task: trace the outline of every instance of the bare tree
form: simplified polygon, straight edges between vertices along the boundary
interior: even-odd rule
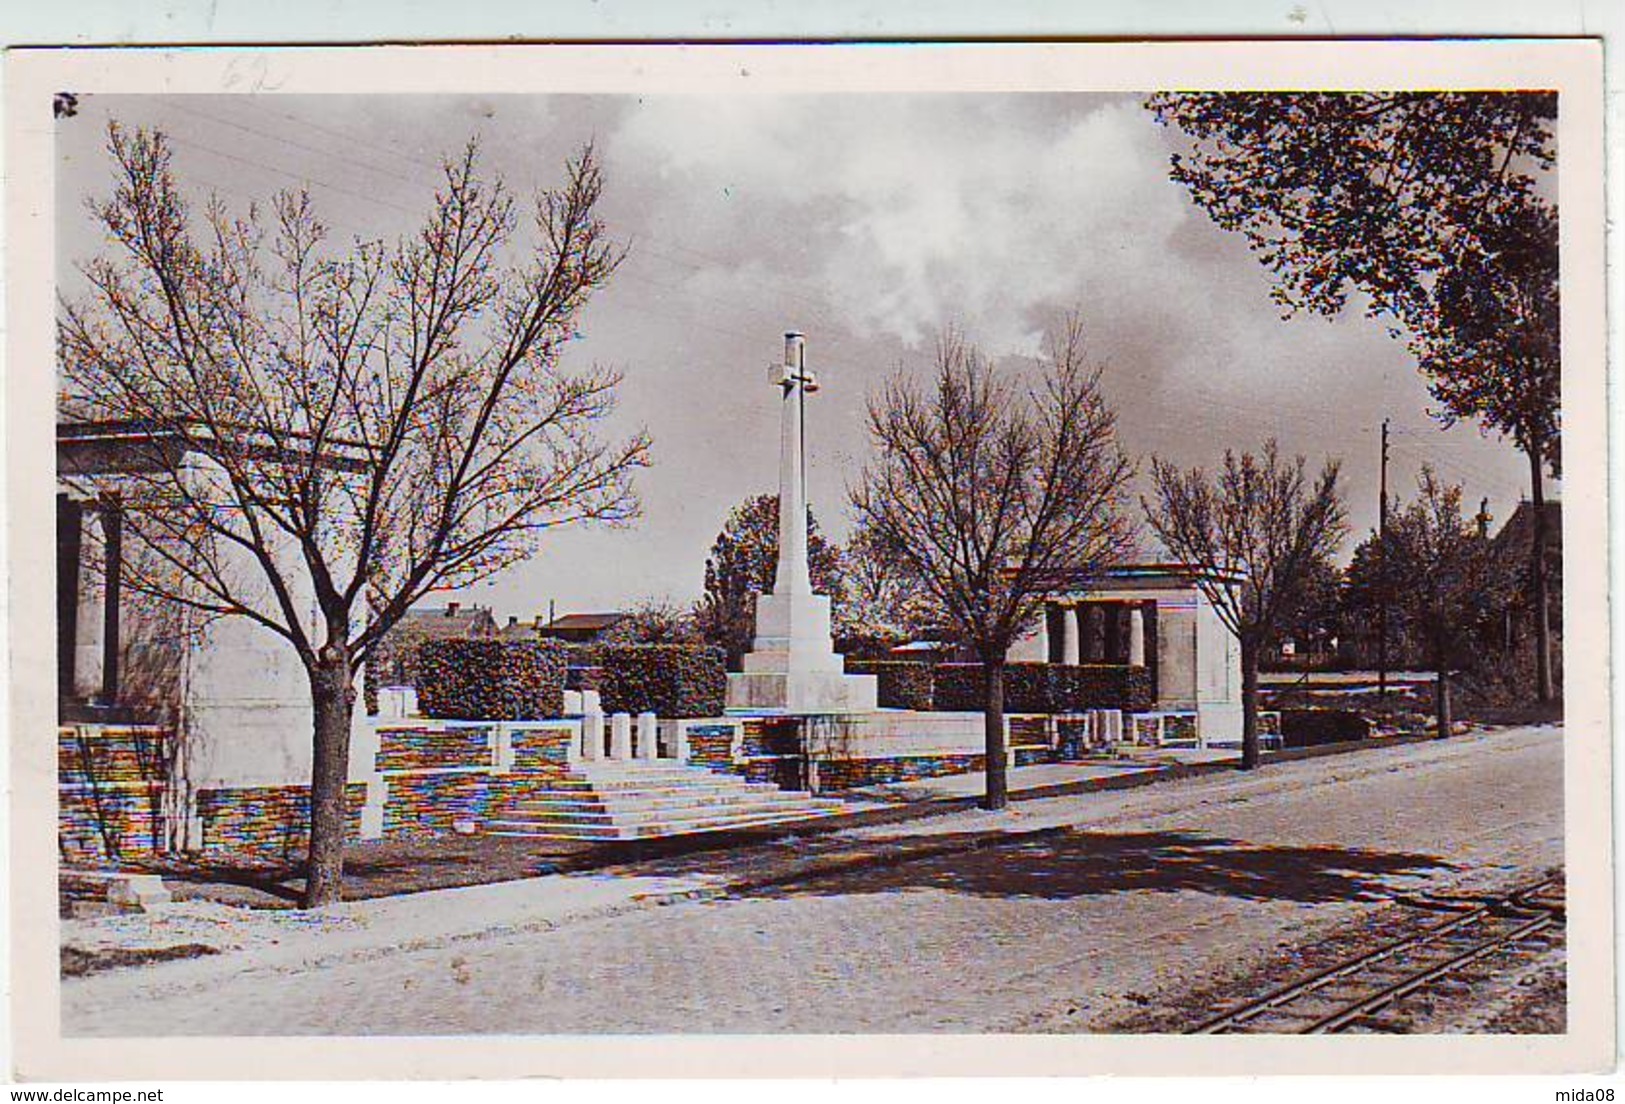
[[[703,640],[692,609],[679,604],[667,595],[642,599],[628,609],[625,617],[607,629],[599,638],[602,643],[622,645],[635,644],[701,644]]]
[[[841,552],[844,602],[835,612],[836,649],[849,658],[884,658],[890,649],[923,634],[943,633],[943,617],[928,591],[881,547],[869,527],[858,526]]]
[[[563,372],[560,359],[591,293],[604,286],[621,259],[595,212],[603,181],[590,146],[568,163],[562,186],[536,194],[533,243],[517,239],[515,201],[501,181],[482,178],[475,144],[444,164],[444,180],[422,229],[391,247],[372,241],[337,250],[305,193],[279,193],[266,217],[255,207],[238,219],[212,198],[198,226],[171,170],[171,147],[161,132],[128,131],[114,124],[108,134],[119,183],[110,199],[90,205],[113,250],[81,266],[90,293],[59,305],[64,417],[134,422],[151,452],[125,485],[126,541],[162,570],[136,571],[126,583],[207,615],[247,618],[289,642],[307,673],[314,714],[309,857],[303,903],[313,907],[341,897],[348,746],[357,671],[409,607],[431,591],[470,585],[528,556],[541,530],[590,519],[617,523],[637,512],[630,475],[648,461],[644,434],[608,444],[597,437],[620,377],[612,371]]]
[[[1199,467],[1187,472],[1159,459],[1153,459],[1154,500],[1142,503],[1152,528],[1172,555],[1202,569],[1196,573],[1197,585],[1240,646],[1243,675],[1243,769],[1259,766],[1258,713],[1258,673],[1262,651],[1270,645],[1314,564],[1336,552],[1346,529],[1337,487],[1339,464],[1328,460],[1312,487],[1306,484],[1304,458],[1284,463],[1273,439],[1265,443],[1262,455],[1226,453],[1223,470],[1212,478]]]
[[[1449,672],[1479,638],[1487,623],[1494,620],[1506,598],[1511,576],[1497,565],[1489,540],[1461,513],[1462,487],[1442,484],[1430,467],[1424,467],[1418,481],[1419,497],[1389,522],[1387,560],[1392,576],[1405,582],[1396,592],[1403,612],[1426,646],[1435,675],[1436,732],[1442,739],[1453,732]]]
[[[1100,369],[1085,364],[1082,326],[1075,318],[1049,340],[1039,386],[1021,390],[960,336],[951,334],[938,345],[935,379],[926,389],[902,375],[892,378],[870,402],[868,416],[876,455],[849,496],[861,522],[880,554],[913,576],[950,620],[983,665],[986,678],[985,718],[988,809],[1002,808],[1007,802],[1004,726],[1003,677],[1007,649],[1040,612],[1043,596],[1061,580],[1092,573],[1126,548],[1127,532],[1120,509],[1122,492],[1133,471],[1115,439],[1115,418],[1099,389]]]

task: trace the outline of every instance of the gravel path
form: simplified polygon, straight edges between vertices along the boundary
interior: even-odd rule
[[[1387,904],[1396,891],[1497,889],[1562,862],[1562,732],[1546,727],[1278,765],[1256,775],[1215,775],[1136,790],[1029,802],[998,814],[976,812],[847,832],[818,844],[826,852],[869,851],[1004,832],[1008,838],[966,853],[859,870],[721,899],[626,911],[383,954],[342,957],[314,966],[248,954],[157,966],[63,983],[63,1025],[68,1034],[451,1034],[504,1033],[1055,1031],[1099,1029],[1217,978],[1241,973]],[[751,865],[772,867],[762,856],[696,855],[639,868],[652,885],[714,884]],[[390,903],[403,925],[413,909],[447,908],[445,901]]]

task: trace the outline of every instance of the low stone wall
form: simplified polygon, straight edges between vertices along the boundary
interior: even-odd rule
[[[497,737],[506,741],[512,770],[526,773],[561,774],[569,768],[571,743],[581,738],[581,722],[572,720],[565,722],[504,725]]]
[[[197,813],[201,828],[201,845],[204,850],[220,849],[288,860],[302,855],[308,846],[309,786],[278,786],[202,789],[197,795]],[[362,812],[367,796],[366,784],[351,783],[345,787],[348,838],[360,837]]]
[[[980,770],[985,766],[985,721],[982,713],[881,711],[842,718],[744,717],[685,722],[690,763],[791,789],[813,789],[824,792]],[[1057,750],[1056,728],[1047,716],[1007,716],[1007,748],[1012,766],[1053,761]]]
[[[570,719],[558,721],[498,722],[423,720],[379,724],[372,799],[371,832],[386,838],[425,838],[455,834],[461,826],[477,826],[489,818],[493,804],[504,799],[509,778],[555,778],[568,769],[572,743],[580,738],[581,721]]]
[[[744,722],[738,721],[709,721],[685,724],[689,751],[689,762],[718,771],[731,772],[734,766],[736,741],[741,741]]]
[[[495,724],[460,724],[432,721],[424,721],[407,724],[380,724],[378,732],[378,749],[375,759],[375,770],[381,773],[489,766],[493,764]]]
[[[170,827],[165,808],[172,731],[162,726],[85,724],[58,726],[58,806],[59,856],[62,861],[80,865],[102,865],[145,856],[166,848]]]
[[[386,838],[421,838],[454,834],[459,824],[476,825],[486,819],[492,794],[492,777],[490,772],[464,771],[387,776],[382,835]]]
[[[914,781],[928,778],[985,770],[986,754],[963,754],[959,755],[849,759],[818,762],[817,779],[819,792],[832,792],[874,785]]]
[[[150,855],[165,848],[167,821],[163,814],[163,787],[154,785],[121,785],[116,787],[61,786],[58,793],[59,857],[65,863],[98,865]]]

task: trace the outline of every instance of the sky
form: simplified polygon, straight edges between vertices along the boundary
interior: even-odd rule
[[[689,602],[701,593],[706,553],[733,505],[777,488],[778,400],[762,369],[781,358],[784,330],[806,333],[808,362],[823,384],[808,406],[809,495],[822,528],[839,540],[850,530],[846,491],[868,456],[865,398],[892,373],[928,371],[943,328],[956,327],[1008,372],[1025,371],[1048,329],[1073,310],[1082,318],[1126,452],[1147,472],[1153,455],[1187,466],[1219,464],[1226,449],[1256,449],[1270,436],[1314,466],[1339,458],[1351,532],[1343,557],[1377,521],[1380,422],[1392,419],[1391,489],[1408,496],[1425,462],[1502,520],[1528,492],[1527,463],[1510,443],[1433,421],[1425,382],[1400,342],[1353,304],[1339,318],[1283,317],[1269,296],[1270,278],[1239,236],[1218,230],[1167,176],[1175,141],[1132,94],[829,94],[790,96],[199,96],[88,96],[58,127],[58,286],[70,297],[82,290],[73,267],[105,247],[83,204],[112,186],[106,122],[161,128],[174,140],[176,176],[200,199],[211,191],[238,212],[284,188],[308,187],[334,238],[394,239],[415,229],[430,206],[441,160],[477,137],[484,165],[523,196],[559,182],[564,160],[592,141],[606,175],[600,213],[629,256],[587,309],[563,367],[613,366],[625,373],[609,436],[645,428],[653,438],[652,466],[636,478],[643,511],[631,525],[551,531],[533,560],[448,599],[489,605],[501,617],[617,609],[645,598]]]

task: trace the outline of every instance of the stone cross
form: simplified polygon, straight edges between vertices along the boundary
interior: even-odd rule
[[[817,378],[805,368],[805,340],[803,334],[792,332],[785,334],[784,363],[769,369],[771,381],[782,390],[779,507],[779,542],[774,594],[812,594],[808,550],[808,518],[806,492],[804,443],[805,396],[818,390]]]
[[[769,368],[771,382],[781,390],[781,431],[779,545],[773,592],[757,596],[752,650],[741,659],[742,670],[728,675],[727,703],[730,710],[754,710],[825,715],[866,712],[876,709],[877,683],[875,675],[845,675],[843,657],[833,650],[830,597],[813,593],[810,577],[804,444],[805,396],[817,390],[817,382],[805,365],[803,335],[793,332],[785,334],[784,364]]]

